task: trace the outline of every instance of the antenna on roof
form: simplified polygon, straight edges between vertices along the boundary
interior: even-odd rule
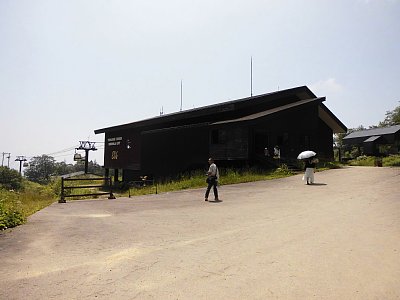
[[[182,111],[182,81],[181,79],[180,86],[180,111]]]
[[[253,95],[253,62],[252,57],[251,55],[250,70],[250,86],[251,98]]]
[[[160,112],[160,116],[164,114],[163,110],[163,106],[162,105]]]

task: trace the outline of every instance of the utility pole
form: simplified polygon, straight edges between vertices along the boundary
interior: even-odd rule
[[[7,153],[9,155],[6,157],[8,160],[8,166],[9,168],[9,164],[10,154],[12,153],[8,153],[4,152],[2,154],[2,166],[4,166],[4,157]]]
[[[16,157],[15,161],[19,161],[20,165],[19,168],[19,172],[21,176],[22,167],[22,163],[28,160],[24,157],[26,156],[17,156],[17,159]]]
[[[95,146],[95,142],[85,141],[79,141],[80,145],[76,150],[84,150],[85,152],[85,174],[89,173],[88,172],[88,165],[89,151],[96,151],[97,149]]]

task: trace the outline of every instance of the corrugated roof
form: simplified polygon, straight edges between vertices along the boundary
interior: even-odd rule
[[[355,131],[344,137],[343,139],[348,139],[364,137],[387,135],[388,134],[393,134],[399,131],[400,129],[400,125],[394,125],[394,126],[378,128],[374,128],[365,130]]]

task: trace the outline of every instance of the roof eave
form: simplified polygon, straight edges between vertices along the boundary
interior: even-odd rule
[[[300,95],[300,98],[317,98],[313,92],[306,86],[300,86],[284,90],[267,93],[250,97],[247,97],[216,104],[201,107],[173,113],[128,123],[94,130],[94,133],[97,134],[114,131],[128,129],[128,128],[145,126],[155,124],[159,122],[164,122],[171,121],[175,119],[183,119],[187,116],[196,112],[200,115],[205,114],[209,114],[209,112],[213,110],[218,109],[222,111],[226,111],[226,109],[233,109],[233,104],[240,103],[268,96],[270,97],[278,94],[284,97],[287,95]]]

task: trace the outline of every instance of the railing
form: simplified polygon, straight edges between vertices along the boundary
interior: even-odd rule
[[[115,199],[112,190],[112,177],[96,178],[85,178],[87,179],[79,178],[65,178],[61,177],[61,199],[57,202],[62,203],[66,203],[65,198],[70,197],[83,197],[90,196],[109,195],[108,199]],[[106,192],[87,193],[83,194],[66,194],[66,190],[81,189],[85,189],[88,188],[98,188],[107,189],[110,191]],[[66,186],[65,183],[68,182],[72,182],[72,181],[76,182],[81,181],[81,182],[86,181],[103,181],[103,185],[86,185]]]

